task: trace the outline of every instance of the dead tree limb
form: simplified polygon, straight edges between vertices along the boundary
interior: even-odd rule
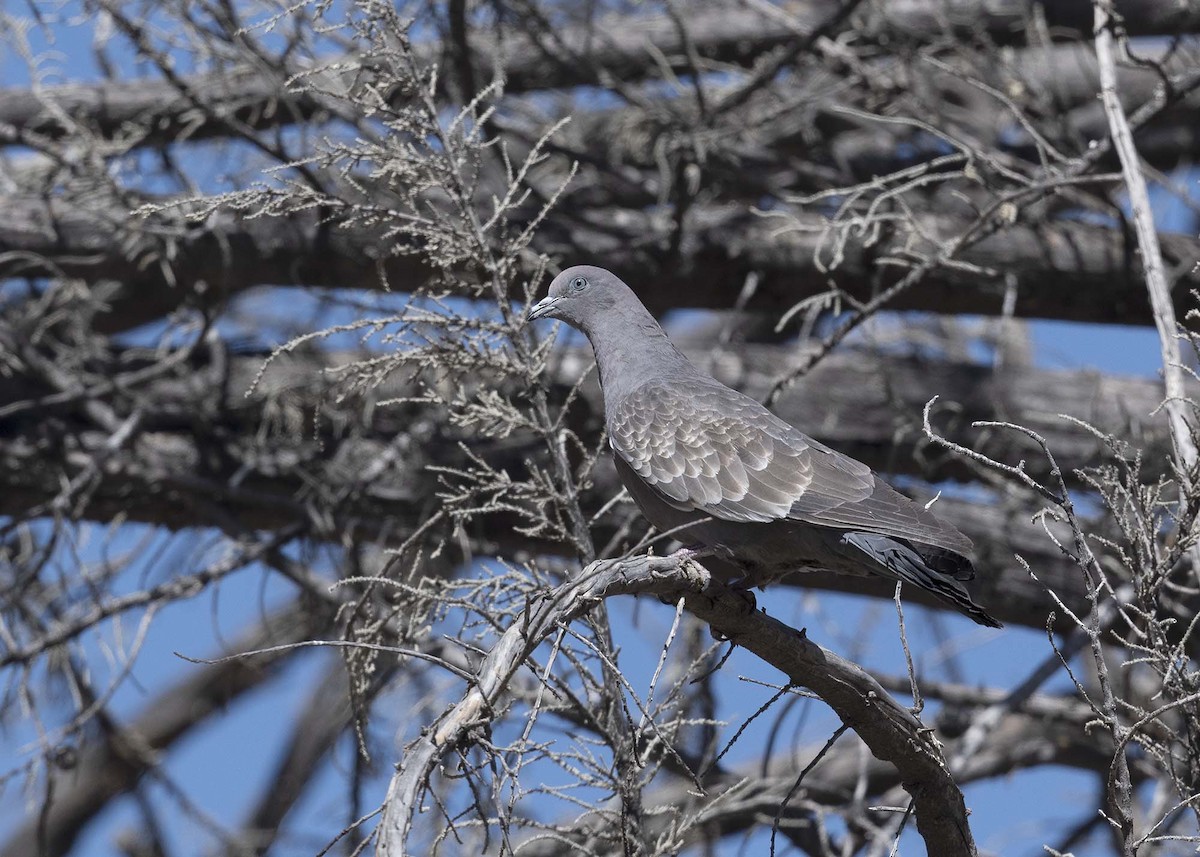
[[[545,638],[587,612],[604,599],[619,594],[653,594],[665,597],[683,597],[688,610],[725,636],[785,672],[792,684],[813,689],[878,757],[895,765],[914,802],[917,824],[930,852],[949,857],[976,853],[962,796],[947,768],[939,748],[916,716],[896,703],[862,668],[814,644],[801,633],[751,608],[742,597],[712,580],[704,568],[669,558],[639,557],[620,561],[599,561],[586,567],[577,578],[529,604],[524,620],[505,631],[480,666],[476,681],[463,697],[407,748],[388,789],[378,835],[377,853],[391,857],[406,853],[406,841],[433,770],[447,754],[469,746],[471,730],[487,726],[504,696],[511,676]]]
[[[256,63],[182,78],[182,88],[212,107],[205,111],[169,80],[153,78],[136,81],[0,90],[0,146],[27,142],[32,136],[59,140],[80,125],[103,137],[124,138],[133,145],[154,145],[181,139],[200,139],[227,134],[230,117],[255,130],[340,114],[336,101],[285,88],[286,79],[307,69],[303,64],[266,68],[260,57]],[[630,15],[585,21],[563,29],[553,44],[520,34],[500,47],[488,32],[472,34],[472,63],[487,79],[498,65],[510,93],[601,83],[602,76],[631,82],[662,76],[665,67],[678,74],[688,74],[687,51],[675,22],[667,16]],[[933,0],[910,0],[904,3],[870,4],[855,16],[854,31],[861,42],[902,39],[917,44],[942,38],[953,32],[983,32],[1000,44],[1022,44],[1032,4],[1057,34],[1090,38],[1090,6],[1077,0],[1035,3],[958,3],[951,8]],[[688,39],[696,55],[715,68],[725,64],[744,66],[773,49],[809,36],[838,11],[838,2],[812,0],[790,7],[785,16],[770,16],[740,5],[698,10],[688,20]],[[1125,0],[1116,4],[1131,35],[1175,35],[1200,30],[1200,15],[1168,0]],[[435,42],[419,47],[424,63],[441,58],[442,45]],[[327,75],[324,86],[336,89],[350,84]],[[1070,79],[1055,83],[1054,90],[1062,94]]]
[[[1172,442],[1181,480],[1189,481],[1197,463],[1198,454],[1193,429],[1189,423],[1192,408],[1185,400],[1184,378],[1175,309],[1140,157],[1117,88],[1114,29],[1119,26],[1114,3],[1098,0],[1095,4],[1095,46],[1101,84],[1101,100],[1111,128],[1112,139],[1120,160],[1128,191],[1146,285],[1160,342],[1166,400],[1164,406],[1170,422]]]
[[[65,276],[120,284],[106,299],[110,310],[96,319],[98,330],[121,331],[160,317],[182,305],[213,307],[235,294],[266,283],[380,290],[386,281],[392,290],[410,292],[426,285],[431,273],[418,256],[398,256],[380,233],[338,228],[309,212],[286,218],[245,218],[225,213],[200,224],[152,225],[134,229],[122,210],[90,210],[66,201],[20,198],[0,201],[0,277]],[[629,276],[635,287],[653,278],[656,288],[644,292],[649,308],[659,311],[669,307],[725,308],[733,305],[749,274],[759,279],[747,309],[782,313],[800,301],[826,291],[831,282],[858,299],[868,299],[881,286],[880,258],[902,259],[923,252],[921,240],[904,234],[872,243],[850,240],[833,271],[822,270],[814,260],[825,250],[827,221],[819,215],[796,213],[786,230],[735,205],[693,209],[679,260],[670,259],[665,247],[670,225],[657,215],[631,211],[594,212],[584,224],[550,216],[538,241],[542,248],[560,260],[584,258]],[[970,274],[958,269],[935,270],[891,304],[889,308],[996,314],[1003,312],[1007,287],[1002,271],[1016,284],[1015,316],[1145,325],[1153,322],[1133,248],[1121,231],[1071,221],[1004,227],[960,254],[961,261],[982,269]],[[1200,274],[1182,261],[1200,257],[1200,240],[1190,236],[1162,235],[1163,256],[1177,271],[1173,292],[1178,311],[1184,311],[1189,289],[1200,288]],[[966,225],[954,217],[920,217],[923,234],[951,236]]]

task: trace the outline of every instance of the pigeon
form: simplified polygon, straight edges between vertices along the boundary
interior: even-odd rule
[[[671,534],[692,555],[708,556],[705,563],[721,579],[745,589],[764,586],[794,572],[821,570],[856,576],[875,576],[920,587],[985,627],[1002,625],[972,600],[963,583],[974,578],[971,540],[923,506],[894,490],[867,466],[808,437],[755,400],[723,384],[695,366],[675,346],[629,286],[606,269],[584,265],[567,268],[552,280],[547,296],[530,307],[526,319],[556,318],[583,332],[594,349],[602,389],[609,442],[619,477],[646,519],[661,532]]]

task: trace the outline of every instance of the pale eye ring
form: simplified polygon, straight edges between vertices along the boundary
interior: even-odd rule
[[[571,288],[575,291],[579,291],[583,289],[588,285],[588,281],[582,277],[576,277],[571,282]]]

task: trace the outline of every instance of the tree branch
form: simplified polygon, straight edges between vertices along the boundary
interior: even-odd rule
[[[158,318],[184,303],[212,306],[239,292],[264,284],[296,284],[377,290],[383,288],[382,272],[393,290],[413,291],[427,282],[431,273],[416,255],[397,256],[382,231],[338,228],[311,212],[284,218],[245,218],[225,213],[193,226],[130,225],[123,210],[89,210],[64,200],[0,199],[0,277],[61,276],[120,283],[118,291],[106,297],[110,310],[95,322],[100,331],[120,331]],[[681,307],[724,308],[734,305],[747,276],[754,273],[759,283],[746,309],[782,313],[804,299],[826,292],[832,282],[853,297],[864,301],[901,273],[879,266],[879,258],[911,259],[932,249],[924,236],[950,236],[968,225],[952,216],[918,216],[921,234],[850,235],[832,272],[817,263],[829,253],[826,218],[798,212],[785,221],[755,217],[740,206],[696,207],[689,213],[690,226],[676,262],[667,253],[669,226],[657,214],[624,210],[595,211],[585,224],[552,214],[538,239],[540,248],[561,259],[584,258],[622,274],[641,290],[652,311]],[[1150,324],[1154,318],[1144,297],[1143,276],[1123,232],[1069,221],[1003,227],[958,255],[960,261],[976,268],[936,268],[889,306],[895,309],[998,315],[1004,309],[1007,284],[1001,271],[1016,285],[1015,316],[1107,323]],[[1200,240],[1182,235],[1162,235],[1163,254],[1180,269],[1173,297],[1182,312],[1190,288],[1200,288],[1200,273],[1181,262],[1200,257]]]
[[[156,78],[88,84],[0,90],[0,145],[24,144],[34,135],[52,140],[61,139],[81,126],[102,137],[121,138],[134,145],[156,145],[181,139],[200,139],[227,134],[230,118],[249,128],[265,129],[340,113],[338,100],[284,88],[287,77],[307,70],[303,65],[266,69],[261,57],[253,64],[179,78],[185,91],[196,94],[212,109],[202,110],[171,81]],[[598,19],[562,28],[555,48],[520,34],[502,47],[487,33],[472,34],[472,64],[488,77],[498,64],[509,94],[598,83],[606,78],[632,82],[661,76],[665,67],[678,74],[691,74],[686,47],[678,27],[668,16],[628,15]],[[688,18],[687,35],[697,55],[712,67],[727,63],[747,65],[774,48],[807,38],[837,11],[839,3],[811,0],[790,6],[786,17],[770,16],[738,4],[698,10]],[[902,3],[874,4],[856,16],[855,32],[859,41],[924,42],[943,38],[949,30],[981,32],[1000,44],[1022,44],[1031,3],[958,2],[952,8],[937,0],[908,0]],[[1172,35],[1200,31],[1200,15],[1170,0],[1125,0],[1117,4],[1132,35]],[[1076,0],[1055,0],[1035,4],[1046,23],[1062,36],[1091,37],[1090,8]],[[440,60],[443,45],[435,42],[416,46],[422,64]],[[322,88],[335,92],[353,83],[331,71],[319,75]],[[1061,97],[1073,83],[1071,78],[1055,80],[1053,90]],[[1037,58],[1031,50],[1030,63],[1020,59],[1013,66],[1034,70]],[[354,61],[353,56],[325,64],[333,68]],[[1058,47],[1036,50],[1052,55]]]
[[[448,753],[468,746],[471,730],[488,725],[505,692],[511,676],[542,641],[610,596],[621,594],[654,594],[666,597],[684,597],[687,609],[715,630],[785,672],[791,684],[811,688],[863,739],[874,755],[895,765],[905,788],[914,800],[917,824],[931,855],[973,855],[975,851],[962,795],[948,771],[940,750],[918,718],[898,704],[860,667],[809,641],[803,634],[751,608],[743,597],[712,580],[704,568],[670,558],[639,557],[618,561],[599,561],[588,566],[573,580],[528,605],[522,621],[506,630],[478,669],[477,681],[463,697],[407,748],[389,787],[378,835],[378,855],[404,855],[407,839],[433,770]]]
[[[108,370],[96,363],[97,384],[120,381],[116,389],[82,387],[72,404],[38,405],[58,392],[19,376],[0,379],[0,432],[0,515],[21,516],[52,501],[108,444],[109,433],[81,422],[76,410],[94,395],[123,413],[136,404],[142,414],[142,431],[123,448],[107,455],[104,477],[77,513],[91,520],[129,519],[171,527],[226,526],[230,517],[242,527],[267,530],[299,525],[325,538],[381,539],[396,544],[427,522],[429,498],[440,490],[428,464],[463,465],[458,439],[436,412],[407,404],[373,409],[368,426],[345,434],[332,426],[358,424],[365,403],[352,398],[335,407],[328,368],[363,358],[362,354],[295,353],[272,361],[249,400],[244,395],[262,364],[259,355],[204,359],[203,351],[174,372],[139,385],[124,381],[122,371],[136,374],[141,364],[118,359]],[[980,437],[970,422],[998,418],[1024,421],[1049,437],[1065,470],[1095,466],[1109,454],[1101,441],[1050,415],[1066,412],[1148,449],[1147,464],[1169,444],[1164,422],[1149,417],[1160,396],[1153,380],[1010,367],[1000,372],[975,364],[843,351],[832,354],[778,400],[775,411],[803,430],[885,472],[970,480],[978,477],[962,460],[923,446],[920,409],[933,390],[954,403],[937,416],[949,438],[977,446],[1003,461],[1029,460],[1028,472],[1042,478],[1046,461],[1012,432]],[[1085,595],[1075,569],[1028,519],[1035,508],[1012,497],[1011,505],[942,498],[934,508],[975,540],[981,573],[972,590],[1003,621],[1042,629],[1050,606],[1043,589],[1013,561],[1013,552],[1022,554],[1072,607],[1083,609]],[[739,346],[736,352],[694,352],[720,379],[755,396],[803,356],[790,346]],[[472,529],[474,551],[512,556],[532,549],[555,555],[567,549],[561,544],[526,540],[503,514],[494,514]],[[592,364],[590,353],[566,350],[554,364],[551,393],[562,402]],[[794,582],[808,587],[890,597],[891,591],[861,579],[811,573]],[[488,453],[498,467],[521,473],[539,455],[537,444],[515,438]],[[592,406],[572,408],[570,427],[583,438],[599,432],[600,397],[593,378],[581,390]],[[592,478],[587,501],[596,509],[621,489],[612,465],[604,457]],[[376,388],[376,399],[411,399],[418,388],[398,378]],[[271,454],[228,439],[268,430]],[[321,414],[313,435],[270,428],[282,424],[311,425],[313,414]],[[620,520],[599,521],[597,539],[608,541]],[[414,429],[442,439],[416,446],[407,438]],[[64,459],[58,447],[66,438],[74,452]],[[915,589],[905,599],[924,603]]]
[[[83,749],[73,769],[51,773],[59,782],[53,801],[46,808],[43,819],[33,818],[0,848],[1,857],[57,857],[67,854],[84,827],[118,795],[132,789],[149,769],[158,764],[158,756],[212,716],[222,714],[233,701],[277,675],[296,650],[283,648],[250,660],[235,659],[208,666],[161,692],[144,707],[142,714],[121,730],[121,738],[95,742]],[[331,619],[329,612],[298,602],[267,618],[262,625],[230,644],[234,652],[278,646],[310,639]]]
[[[1179,479],[1186,486],[1196,468],[1198,455],[1193,430],[1187,421],[1192,407],[1185,399],[1186,395],[1174,301],[1164,266],[1163,255],[1140,159],[1124,109],[1118,94],[1113,31],[1119,24],[1117,6],[1110,1],[1098,0],[1095,4],[1095,47],[1101,82],[1101,100],[1110,125],[1113,141],[1125,176],[1145,281],[1160,342],[1166,399],[1164,407],[1168,414]]]

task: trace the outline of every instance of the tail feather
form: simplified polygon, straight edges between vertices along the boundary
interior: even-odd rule
[[[974,570],[969,560],[952,552],[922,545],[918,547],[898,539],[873,533],[850,531],[842,534],[840,541],[866,555],[881,573],[898,580],[919,586],[968,616],[979,625],[999,628],[1003,625],[975,603],[960,582],[974,578]]]
[[[917,554],[927,567],[937,573],[951,578],[957,581],[972,581],[975,577],[975,569],[970,560],[961,555],[941,548],[908,542],[899,542]]]

